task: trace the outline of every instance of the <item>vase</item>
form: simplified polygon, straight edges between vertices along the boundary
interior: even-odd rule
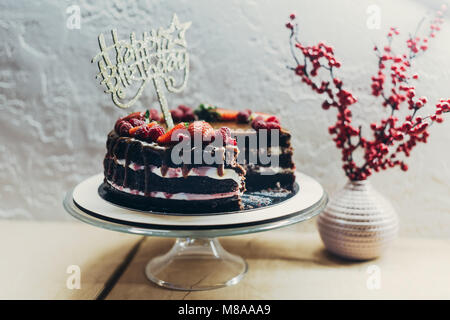
[[[336,255],[344,258],[356,260],[367,260],[379,257],[383,252],[392,242],[396,238],[398,231],[398,218],[391,204],[380,194],[374,189],[369,181],[365,180],[363,181],[349,181],[344,187],[331,197],[330,201],[325,210],[319,215],[318,222],[318,227],[321,238],[327,250]]]

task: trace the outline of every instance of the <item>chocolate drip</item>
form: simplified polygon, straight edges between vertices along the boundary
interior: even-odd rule
[[[145,173],[144,174],[144,193],[147,197],[148,193],[149,180],[150,170],[150,166],[149,168],[147,157],[145,153],[143,153],[144,169]]]
[[[112,160],[111,158],[110,158],[108,158],[107,163],[108,163],[107,166],[107,176],[108,178],[111,174]]]
[[[116,140],[112,149],[112,153],[114,154],[114,160],[115,158],[115,153],[117,148],[119,144],[119,139],[116,139]],[[117,174],[117,170],[114,170],[113,177],[112,176],[112,181],[115,181],[116,179]],[[113,159],[110,163],[109,167],[110,169],[112,165],[112,161],[114,161]]]
[[[127,143],[127,145],[125,151],[125,156],[124,154],[125,160],[124,176],[123,183],[123,187],[127,187],[128,168],[128,167],[130,163],[129,156],[130,143]]]
[[[108,138],[107,147],[107,156],[106,156],[108,160],[108,166],[106,172],[107,170],[107,176],[108,178],[111,174],[112,162],[113,154],[113,150],[116,144],[117,140],[118,139],[115,139],[111,138],[112,141],[111,142]]]
[[[218,175],[222,177],[223,175],[224,177],[224,164],[220,164],[217,168],[217,171]]]
[[[168,171],[168,166],[164,164],[162,164],[160,169],[161,173],[162,176],[165,177]]]
[[[184,164],[182,168],[182,174],[185,179],[188,175],[191,169],[191,166],[186,164]]]

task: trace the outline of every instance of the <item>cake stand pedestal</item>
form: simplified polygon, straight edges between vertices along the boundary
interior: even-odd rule
[[[161,286],[173,289],[186,290],[204,290],[233,285],[239,282],[247,271],[248,267],[244,259],[228,252],[222,247],[217,238],[177,238],[176,242],[169,252],[163,255],[152,259],[147,265],[145,269],[146,276],[152,281]]]
[[[119,206],[106,201],[99,195],[98,190],[103,181],[103,175],[99,174],[86,179],[66,194],[63,204],[66,210],[74,217],[89,224],[111,230],[141,235],[177,238],[175,244],[166,254],[152,258],[144,269],[147,278],[158,285],[172,289],[193,291],[194,290],[206,290],[228,286],[238,283],[249,269],[244,259],[228,252],[222,247],[217,238],[220,237],[266,231],[287,226],[309,219],[318,214],[326,207],[327,195],[319,183],[309,176],[296,171],[296,176],[301,188],[294,196],[273,205],[236,212],[228,212],[209,214],[189,215],[142,211]]]

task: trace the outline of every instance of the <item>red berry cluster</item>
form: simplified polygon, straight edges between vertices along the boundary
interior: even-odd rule
[[[129,136],[130,129],[144,125],[146,122],[155,121],[160,121],[159,112],[155,109],[151,109],[146,112],[135,112],[128,115],[124,117],[119,118],[116,122],[114,128],[117,133],[122,136]]]
[[[156,142],[159,137],[165,134],[165,129],[159,125],[154,122],[147,125],[143,125],[139,127],[139,129],[135,132],[134,137],[135,137],[141,140],[149,142]]]
[[[188,122],[193,121],[195,120],[195,116],[192,108],[189,107],[184,105],[180,105],[175,109],[170,110],[172,118],[174,122]]]
[[[154,108],[145,113],[141,112],[135,112],[128,115],[124,117],[118,119],[115,125],[115,131],[121,136],[129,136],[133,137],[149,142],[155,142],[159,136],[165,133],[164,128],[157,124],[156,119],[159,119],[159,114]]]
[[[145,118],[144,113],[140,112],[135,112],[123,117],[119,118],[116,122],[114,128],[117,133],[122,136],[128,136],[129,134],[129,130],[136,126],[139,126],[138,122],[146,123],[145,122]]]
[[[362,136],[361,126],[356,127],[352,125],[352,113],[349,107],[358,101],[349,91],[344,89],[342,80],[334,76],[334,71],[342,66],[335,57],[333,48],[322,43],[311,46],[304,45],[297,38],[297,27],[294,23],[295,15],[291,14],[286,27],[291,30],[290,38],[291,51],[296,64],[296,68],[291,68],[302,81],[318,94],[326,94],[326,98],[322,104],[322,108],[327,110],[333,107],[337,110],[337,120],[335,124],[329,127],[329,133],[333,136],[333,140],[342,153],[343,169],[350,180],[364,180],[374,172],[397,166],[405,171],[409,168],[406,163],[398,158],[401,153],[408,158],[412,149],[420,142],[425,143],[429,135],[427,130],[431,124],[435,122],[439,123],[443,121],[442,114],[450,111],[450,100],[444,99],[439,102],[434,113],[425,117],[421,117],[416,114],[428,102],[426,97],[416,97],[415,87],[410,82],[418,79],[418,75],[410,72],[412,59],[428,49],[428,38],[415,35],[409,37],[406,43],[408,52],[404,54],[394,54],[391,45],[393,38],[401,33],[397,28],[391,28],[387,36],[388,44],[381,49],[376,46],[375,50],[378,58],[378,71],[376,76],[372,77],[372,95],[382,98],[382,106],[390,108],[390,116],[379,123],[375,122],[370,125],[373,137],[369,139]],[[429,37],[433,38],[443,22],[442,13],[447,8],[443,6],[431,23]],[[395,112],[400,109],[404,103],[412,113],[402,120],[395,116]],[[357,164],[353,158],[355,150],[363,150],[363,159],[361,164]],[[314,80],[322,69],[329,75],[330,81]],[[297,56],[297,51],[301,51],[302,61]]]
[[[279,120],[276,116],[270,116],[267,118],[262,117],[264,116],[256,116],[252,121],[251,125],[253,129],[258,130],[263,129],[270,130],[274,130],[278,129],[279,130],[281,128]]]

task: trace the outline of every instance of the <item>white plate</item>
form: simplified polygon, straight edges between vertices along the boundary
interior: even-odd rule
[[[313,208],[318,209],[323,209],[326,198],[326,194],[321,185],[312,178],[299,172],[296,172],[296,180],[300,187],[299,192],[290,198],[277,204],[266,207],[244,211],[232,214],[215,215],[200,215],[196,216],[190,215],[163,215],[126,208],[115,205],[103,199],[98,193],[98,189],[103,180],[103,174],[99,174],[86,179],[75,187],[72,194],[73,201],[78,209],[89,215],[99,219],[132,225],[145,226],[170,229],[213,228],[241,227],[247,225],[265,224],[269,222],[277,221],[307,212]],[[315,208],[319,203],[321,208]]]

